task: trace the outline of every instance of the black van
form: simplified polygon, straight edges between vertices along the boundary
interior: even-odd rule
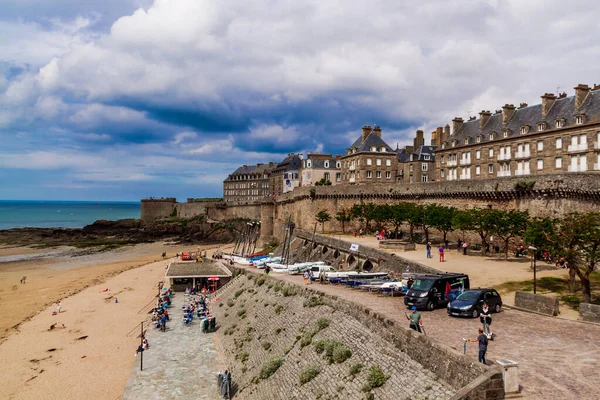
[[[404,304],[409,307],[415,306],[419,309],[426,309],[431,311],[438,307],[446,306],[448,302],[453,300],[457,297],[464,291],[470,289],[469,276],[461,273],[440,273],[438,274],[419,274],[414,277],[414,282],[408,290],[404,299]]]

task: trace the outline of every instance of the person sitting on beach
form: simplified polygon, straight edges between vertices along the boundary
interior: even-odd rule
[[[137,356],[139,352],[140,353],[144,351],[143,346],[141,343],[140,346],[139,344],[135,354],[133,355],[136,356]]]
[[[51,330],[55,329],[56,325],[57,325],[57,323],[53,323],[55,324],[52,324],[48,330],[50,331]]]
[[[145,337],[142,342],[142,349],[145,350],[149,348],[149,344],[147,339]]]

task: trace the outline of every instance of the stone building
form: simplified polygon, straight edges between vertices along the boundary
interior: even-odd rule
[[[471,118],[468,122],[459,117],[452,119],[452,132],[448,124],[432,133],[432,144],[439,144],[436,153],[436,172],[441,180],[463,180],[499,177],[538,175],[538,174],[600,171],[600,86],[595,85],[591,88],[580,83],[575,89],[575,96],[568,96],[565,92],[557,96],[549,93],[543,94],[541,104],[530,106],[522,102],[518,108],[511,104],[507,104],[494,113],[484,110],[479,113],[479,118]]]
[[[267,164],[245,165],[240,167],[226,178],[223,183],[223,200],[226,202],[249,202],[258,201],[263,198],[269,197],[271,193],[269,177],[272,169],[276,167],[275,163],[271,162]]]
[[[290,153],[282,162],[278,163],[276,167],[272,169],[270,177],[270,188],[271,196],[275,197],[291,191],[295,188],[300,186],[300,176],[299,171],[302,165],[302,154]]]
[[[382,129],[378,126],[363,126],[361,135],[347,150],[346,154],[341,157],[341,183],[346,184],[392,183],[396,181],[397,161],[397,154],[381,137]]]
[[[300,170],[300,177],[301,179],[300,186],[304,187],[309,186],[313,186],[321,181],[330,182],[332,186],[341,183],[341,156],[333,156],[330,154],[318,154],[308,153],[306,159],[302,159],[302,166]]]
[[[436,146],[424,145],[424,138],[422,130],[417,130],[412,146],[406,146],[405,148],[397,150],[398,156],[398,171],[396,175],[398,183],[422,183],[433,181],[435,176],[435,154]]]

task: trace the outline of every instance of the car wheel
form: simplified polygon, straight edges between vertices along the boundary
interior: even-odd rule
[[[475,318],[479,317],[479,311],[476,309],[475,308],[472,312],[472,317]]]
[[[498,313],[502,312],[501,311],[501,304],[496,304],[495,308],[495,312]]]
[[[430,301],[427,304],[427,310],[432,311],[435,309],[435,305],[434,302]]]

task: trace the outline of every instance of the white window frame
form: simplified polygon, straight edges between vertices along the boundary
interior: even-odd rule
[[[327,168],[329,168],[329,161],[325,161],[324,163],[324,167]]]
[[[381,178],[381,171],[376,171],[376,178]]]
[[[475,175],[480,175],[480,170],[481,170],[480,166],[476,166],[475,169]]]
[[[543,159],[538,159],[537,162],[537,170],[543,170]]]
[[[543,151],[544,144],[543,140],[539,140],[537,143],[537,151]]]
[[[481,157],[481,152],[480,150],[476,150],[475,158],[478,159],[482,158]]]
[[[391,166],[391,160],[390,159],[386,159],[386,166]]]
[[[560,138],[556,138],[555,143],[556,149],[558,150],[562,150],[562,137],[558,137]]]
[[[528,132],[528,127],[526,126],[522,126],[520,129],[520,133],[523,134],[529,133]]]
[[[425,171],[424,172],[428,171],[428,163],[422,163],[421,167],[421,171]]]
[[[467,138],[464,139],[464,144],[469,144],[469,139],[471,139],[467,137]]]
[[[476,142],[479,143],[481,142],[481,137],[479,134],[476,138]]]
[[[372,160],[371,158],[367,158],[366,160],[366,164],[367,166],[371,166],[372,164]]]
[[[490,133],[489,136],[489,140],[493,140],[495,139],[495,135],[492,133]]]
[[[366,177],[368,178],[372,178],[372,171],[367,171],[367,173]]]
[[[581,115],[575,117],[575,121],[576,125],[580,125],[583,124],[583,116]]]
[[[377,160],[376,158],[376,164],[377,166],[381,166],[382,164],[382,160],[378,158]]]
[[[493,148],[489,148],[489,153],[488,153],[490,158],[494,157],[494,150]]]
[[[555,160],[555,168],[558,169],[562,169],[562,157],[556,157]]]
[[[391,173],[390,171],[386,171],[386,179],[391,179]]]
[[[506,129],[503,133],[503,137],[506,138],[508,137],[508,132]]]
[[[494,166],[493,164],[489,164],[488,167],[488,172],[489,174],[493,174],[494,172]]]
[[[547,125],[543,122],[541,122],[537,124],[537,130],[540,131],[540,132],[545,130],[546,126]]]

